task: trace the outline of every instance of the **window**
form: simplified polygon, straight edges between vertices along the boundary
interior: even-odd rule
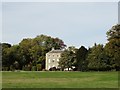
[[[59,59],[56,60],[59,62]]]
[[[54,59],[51,61],[54,62],[56,60]]]
[[[50,63],[50,59],[48,59],[49,64]]]

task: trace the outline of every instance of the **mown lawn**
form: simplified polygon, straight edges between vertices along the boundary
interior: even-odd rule
[[[118,72],[2,72],[2,88],[118,88]]]

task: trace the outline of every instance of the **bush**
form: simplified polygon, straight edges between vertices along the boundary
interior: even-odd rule
[[[41,64],[37,64],[37,71],[41,71],[42,69],[42,65]]]
[[[37,71],[37,67],[36,66],[32,66],[31,72],[32,71]]]
[[[9,67],[2,67],[2,71],[9,71]]]
[[[22,70],[27,71],[31,71],[31,67],[30,67],[26,65],[24,66],[23,66]]]
[[[60,71],[60,68],[57,68],[56,71]]]
[[[15,71],[15,68],[12,64],[10,67],[10,71]]]
[[[56,67],[53,67],[48,70],[52,71],[56,71]]]

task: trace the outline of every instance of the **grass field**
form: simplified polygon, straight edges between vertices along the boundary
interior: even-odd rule
[[[2,72],[2,88],[118,88],[118,72]]]

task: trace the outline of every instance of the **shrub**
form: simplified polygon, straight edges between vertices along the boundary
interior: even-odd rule
[[[15,69],[15,68],[12,64],[10,67],[10,71],[14,71]]]
[[[37,64],[37,71],[41,71],[42,69],[42,65],[41,64]]]
[[[26,65],[24,66],[23,66],[22,70],[26,71],[30,71],[31,69],[32,68]]]
[[[2,70],[5,71],[9,71],[9,67],[2,67]]]
[[[32,71],[37,71],[37,67],[36,66],[32,66],[31,72]]]
[[[48,70],[52,71],[56,71],[56,67],[53,67]]]

